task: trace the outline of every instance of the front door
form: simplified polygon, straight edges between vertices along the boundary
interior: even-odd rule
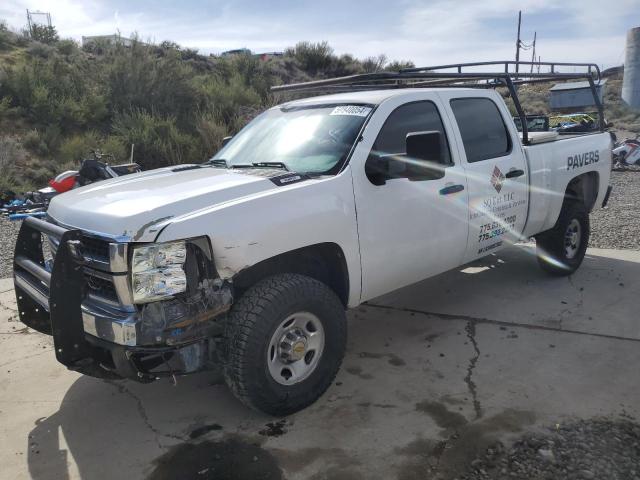
[[[457,131],[459,143],[463,146],[468,183],[469,205],[469,233],[465,263],[493,252],[505,246],[521,239],[521,233],[525,225],[528,208],[528,173],[524,153],[519,142],[512,141],[518,135],[503,102],[490,97],[478,97],[476,92],[441,92],[442,101],[449,103]]]
[[[352,162],[362,266],[362,301],[369,299],[457,266],[463,258],[467,240],[467,203],[466,180],[463,167],[454,159],[458,158],[455,146],[449,141],[450,133],[443,123],[439,100],[435,94],[430,101],[415,94],[416,101],[407,102],[407,97],[391,99],[379,106],[367,129],[378,133],[372,145],[372,139],[366,139],[359,145],[359,161]],[[443,136],[442,178],[412,181],[407,178],[393,178],[380,185],[372,178],[368,169],[373,155],[396,155],[400,158],[406,158],[406,141],[408,133],[440,131]]]

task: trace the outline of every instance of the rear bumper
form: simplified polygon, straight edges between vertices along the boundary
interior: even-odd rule
[[[129,378],[141,381],[149,381],[164,375],[174,375],[188,373],[205,368],[211,358],[214,343],[211,337],[218,332],[212,322],[203,322],[188,335],[173,344],[149,344],[149,335],[142,323],[151,321],[153,317],[143,319],[144,310],[140,311],[130,300],[126,271],[106,272],[93,269],[96,259],[82,250],[83,231],[66,228],[41,220],[28,218],[23,221],[16,245],[14,257],[14,282],[20,320],[28,326],[53,337],[57,360],[68,368],[88,375],[106,378]],[[52,266],[45,263],[42,246],[42,234],[55,238],[55,254]],[[123,261],[118,255],[127,249],[111,243],[109,250],[113,258],[103,260],[103,264],[121,266]],[[104,284],[99,282],[107,282],[111,298],[104,297]]]

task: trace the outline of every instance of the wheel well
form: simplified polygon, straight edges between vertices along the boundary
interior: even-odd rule
[[[593,209],[598,195],[599,183],[599,174],[596,172],[587,172],[572,179],[568,185],[565,192],[565,199],[574,199],[582,201],[589,212]]]
[[[349,284],[348,271],[342,250],[336,243],[322,243],[287,252],[260,262],[238,273],[233,279],[234,287],[239,294],[262,279],[275,274],[286,273],[295,273],[305,275],[315,279],[327,285],[335,292],[346,307],[349,294]]]

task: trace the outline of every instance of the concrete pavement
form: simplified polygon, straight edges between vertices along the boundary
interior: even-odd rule
[[[522,245],[375,300],[349,313],[349,350],[335,384],[314,406],[285,419],[275,419],[248,410],[235,400],[214,371],[180,379],[175,387],[165,380],[146,386],[130,382],[106,382],[69,372],[55,361],[50,339],[17,323],[11,281],[0,280],[0,460],[4,477],[45,479],[84,478],[191,478],[386,479],[451,478],[494,439],[509,440],[524,431],[578,417],[640,415],[640,388],[636,366],[640,364],[640,328],[636,306],[640,289],[640,252],[590,250],[580,271],[568,278],[550,278],[539,270],[529,247]]]

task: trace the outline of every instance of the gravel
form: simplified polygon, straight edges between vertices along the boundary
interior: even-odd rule
[[[598,209],[591,214],[591,237],[589,243],[590,247],[603,248],[640,250],[640,167],[629,167],[624,171],[612,171],[610,184],[613,188],[607,207],[603,209]]]
[[[516,441],[510,448],[506,449],[502,443],[497,442],[486,449],[486,453],[470,462],[469,470],[464,474],[456,477],[460,480],[522,479],[535,480],[559,479],[576,480],[604,479],[611,480],[640,480],[640,425],[628,418],[611,419],[603,418],[579,420],[566,424],[558,424],[539,433],[528,433]]]
[[[1,234],[0,247],[0,278],[12,277],[12,267],[14,247],[21,224],[21,221],[9,221],[5,216],[0,216],[0,230]]]

